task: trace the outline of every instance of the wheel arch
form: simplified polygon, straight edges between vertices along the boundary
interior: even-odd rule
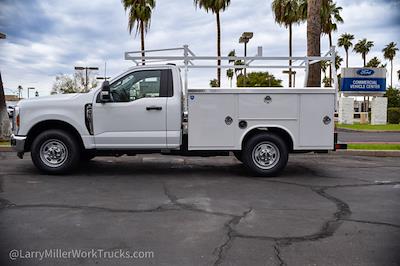
[[[82,139],[81,136],[76,128],[72,125],[64,121],[58,120],[47,120],[36,123],[28,132],[27,137],[25,144],[25,151],[29,151],[31,150],[31,146],[35,138],[41,133],[46,130],[55,129],[63,130],[64,131],[72,135],[78,142],[78,143],[83,150],[84,148],[84,144]]]
[[[243,135],[241,139],[241,150],[243,150],[244,144],[245,144],[247,140],[256,135],[268,132],[273,133],[281,137],[287,145],[289,151],[293,151],[294,147],[294,138],[290,131],[285,128],[278,126],[258,126],[251,128],[244,134]]]

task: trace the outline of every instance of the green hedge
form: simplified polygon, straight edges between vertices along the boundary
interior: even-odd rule
[[[388,123],[393,124],[399,124],[400,122],[400,107],[390,107],[392,108],[388,108],[387,115],[388,119]]]

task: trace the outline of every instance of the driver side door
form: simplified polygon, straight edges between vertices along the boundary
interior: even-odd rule
[[[167,98],[165,94],[167,82],[163,82],[167,77],[166,70],[141,70],[139,71],[131,72],[110,85],[111,102],[101,103],[98,98],[93,106],[93,126],[95,141],[96,149],[150,149],[167,148],[166,132]]]

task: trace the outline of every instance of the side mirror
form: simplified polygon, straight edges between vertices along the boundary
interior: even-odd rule
[[[111,97],[110,86],[108,81],[104,81],[102,84],[101,88],[100,97],[100,101],[104,103],[106,102],[110,102],[111,101]]]

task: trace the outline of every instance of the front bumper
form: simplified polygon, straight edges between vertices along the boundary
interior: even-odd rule
[[[25,152],[25,142],[27,137],[25,136],[17,136],[13,134],[11,136],[11,145],[14,151],[21,153]]]

